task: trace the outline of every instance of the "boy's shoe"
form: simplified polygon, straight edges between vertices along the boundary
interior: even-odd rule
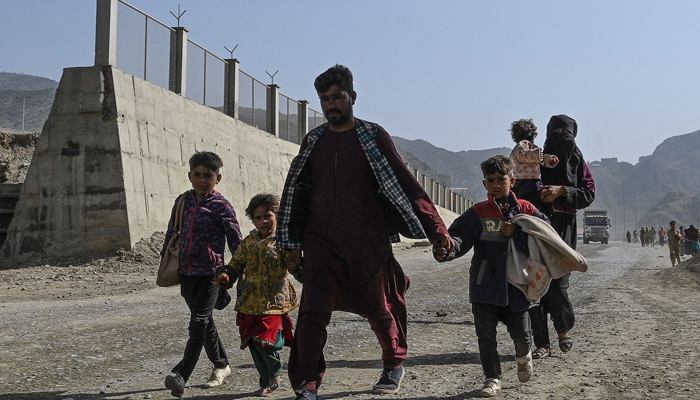
[[[184,379],[179,373],[175,372],[175,374],[166,376],[165,381],[165,387],[171,390],[171,395],[178,398],[182,397],[184,393],[185,383]]]
[[[521,357],[516,357],[517,371],[518,378],[521,382],[525,382],[529,381],[533,374],[533,363],[532,352],[528,352],[527,356]]]
[[[482,388],[479,392],[480,397],[492,397],[496,395],[501,389],[501,383],[499,379],[491,378],[486,379]]]
[[[204,383],[203,388],[211,388],[219,386],[224,383],[224,379],[230,375],[231,371],[230,366],[227,365],[225,368],[217,369],[215,368],[212,373],[208,380]]]
[[[373,387],[372,393],[379,394],[394,394],[399,392],[402,380],[405,372],[403,366],[400,366],[398,369],[392,370],[383,369],[382,373],[379,380]]]
[[[294,391],[297,396],[295,400],[317,400],[319,399],[316,390],[310,390],[304,389],[300,390]]]

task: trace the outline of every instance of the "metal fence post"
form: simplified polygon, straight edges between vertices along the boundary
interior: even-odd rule
[[[110,65],[115,66],[117,54],[117,20],[118,0],[97,0],[96,11],[95,57],[95,65]]]
[[[169,90],[186,97],[187,54],[187,29],[183,27],[173,27],[171,32],[170,43],[170,57],[169,80]]]
[[[225,83],[224,112],[235,119],[239,119],[239,81],[240,61],[234,58],[235,59],[226,59],[225,72]]]
[[[274,136],[279,137],[279,91],[280,87],[274,84],[268,85],[267,94],[267,110],[268,114],[267,123],[267,131]]]
[[[308,119],[309,109],[309,102],[306,100],[300,100],[298,103],[298,110],[297,139],[296,143],[301,144],[303,140],[304,135],[309,131],[309,123]]]
[[[433,187],[434,191],[433,198],[435,205],[440,206],[440,186],[439,182],[435,181],[435,183]]]

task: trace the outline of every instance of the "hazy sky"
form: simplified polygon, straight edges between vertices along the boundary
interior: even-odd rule
[[[410,139],[420,138],[452,151],[513,146],[508,129],[513,120],[532,117],[541,132],[535,143],[542,145],[549,116],[564,113],[579,121],[578,144],[588,161],[612,156],[635,164],[640,156],[650,154],[665,138],[700,130],[700,2],[696,1],[438,1],[375,0],[357,1],[215,1],[133,0],[129,3],[170,26],[177,24],[168,11],[187,10],[180,23],[189,29],[189,38],[221,57],[229,58],[225,48],[240,45],[233,55],[241,61],[241,68],[263,82],[270,83],[266,72],[280,71],[274,78],[283,93],[293,98],[310,100],[313,108],[320,109],[312,83],[316,75],[338,62],[353,70],[358,97],[355,116],[382,124],[390,134]],[[95,0],[0,0],[0,71],[19,72],[60,80],[62,68],[94,65]]]

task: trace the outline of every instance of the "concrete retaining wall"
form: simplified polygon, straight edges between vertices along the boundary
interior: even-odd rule
[[[236,208],[245,235],[253,227],[242,211],[251,197],[260,192],[280,193],[291,161],[298,151],[298,145],[280,139],[172,92],[108,66],[65,69],[49,116],[37,145],[7,237],[2,249],[4,267],[24,262],[38,253],[61,257],[94,251],[112,252],[120,248],[130,249],[136,242],[166,228],[175,196],[192,187],[187,178],[189,157],[197,151],[213,151],[223,158],[222,182],[216,187]],[[448,225],[457,215],[441,208],[441,212]]]

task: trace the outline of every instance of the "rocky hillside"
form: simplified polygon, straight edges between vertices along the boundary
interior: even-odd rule
[[[699,218],[700,208],[695,205],[700,191],[700,156],[700,130],[688,134],[671,137],[662,142],[651,155],[641,157],[635,165],[612,158],[599,160],[587,160],[596,183],[596,199],[591,208],[608,210],[613,223],[611,233],[621,235],[635,227],[635,205],[637,226],[666,225],[673,218],[686,226]],[[479,200],[485,198],[481,185],[482,178],[479,163],[490,156],[510,153],[510,148],[500,148],[454,152],[436,147],[424,140],[409,140],[394,136],[394,141],[403,157],[405,153],[431,167],[434,177],[434,165],[438,164],[439,172],[450,175],[454,186],[462,184],[474,190]]]
[[[443,174],[449,175],[452,187],[467,188],[465,196],[473,201],[480,201],[486,198],[482,183],[483,178],[480,168],[480,163],[491,156],[499,154],[510,155],[511,148],[500,148],[454,152],[435,146],[424,140],[410,140],[394,136],[392,138],[399,152],[409,164],[414,165],[403,155],[407,153],[419,160],[430,170],[422,173],[434,178],[436,165],[441,177],[441,183],[446,183],[447,179],[443,178]]]
[[[33,155],[33,151],[39,136],[39,133],[29,133],[0,128],[0,183],[19,183],[23,182]]]
[[[25,103],[24,118],[24,130],[31,132],[40,132],[49,114],[55,95],[58,83],[49,79],[30,75],[0,72],[0,128],[22,129],[22,118],[23,98]]]
[[[667,229],[671,220],[677,221],[677,227],[687,227],[692,224],[697,227],[700,226],[700,195],[691,195],[686,193],[670,192],[656,202],[644,216],[640,221],[640,225],[646,226],[655,225],[656,227],[661,226]]]

